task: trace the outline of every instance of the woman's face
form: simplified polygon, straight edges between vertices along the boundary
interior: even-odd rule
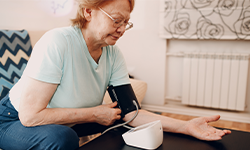
[[[88,27],[92,31],[95,41],[103,45],[114,45],[119,38],[124,34],[125,30],[125,24],[120,27],[116,28],[113,26],[114,22],[114,21],[103,12],[99,9],[96,9],[92,11],[92,15],[91,20]],[[102,6],[99,7],[113,18],[116,19],[121,19],[125,22],[128,22],[130,18],[130,5],[128,0],[111,0],[107,2]]]

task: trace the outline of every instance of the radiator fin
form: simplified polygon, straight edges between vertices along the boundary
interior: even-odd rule
[[[182,102],[183,104],[213,108],[227,109],[231,110],[244,111],[245,107],[245,103],[247,86],[248,69],[249,59],[249,54],[225,54],[217,53],[213,54],[209,53],[186,53],[184,56],[183,75],[182,98]]]

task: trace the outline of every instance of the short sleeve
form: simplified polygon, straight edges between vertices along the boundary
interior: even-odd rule
[[[66,39],[61,32],[56,30],[52,30],[48,32],[37,42],[32,51],[32,53],[24,72],[24,75],[26,75],[32,78],[45,82],[59,84],[62,76],[63,70],[63,58],[64,52],[67,47],[67,41]]]
[[[111,78],[109,82],[109,87],[110,85],[117,86],[127,84],[131,83],[130,82],[129,77],[125,60],[121,52],[117,46],[113,46],[113,55],[114,59],[112,67]]]

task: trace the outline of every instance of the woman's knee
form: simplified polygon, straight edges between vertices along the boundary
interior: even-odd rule
[[[78,148],[79,146],[79,138],[74,130],[66,126],[60,125],[54,125],[56,126],[51,125],[47,130],[44,130],[42,134],[44,139],[40,142],[39,147],[40,145],[42,149],[46,149],[51,150],[51,149],[56,150],[73,150]]]

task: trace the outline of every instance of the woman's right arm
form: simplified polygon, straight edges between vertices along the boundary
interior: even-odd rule
[[[73,124],[82,123],[95,122],[104,125],[110,125],[116,120],[120,119],[120,113],[121,113],[120,109],[114,108],[117,104],[115,103],[88,108],[47,108],[47,106],[57,88],[58,84],[47,83],[40,81],[27,77],[26,84],[23,90],[20,102],[19,109],[19,117],[22,124],[27,127],[34,126],[49,124]]]

